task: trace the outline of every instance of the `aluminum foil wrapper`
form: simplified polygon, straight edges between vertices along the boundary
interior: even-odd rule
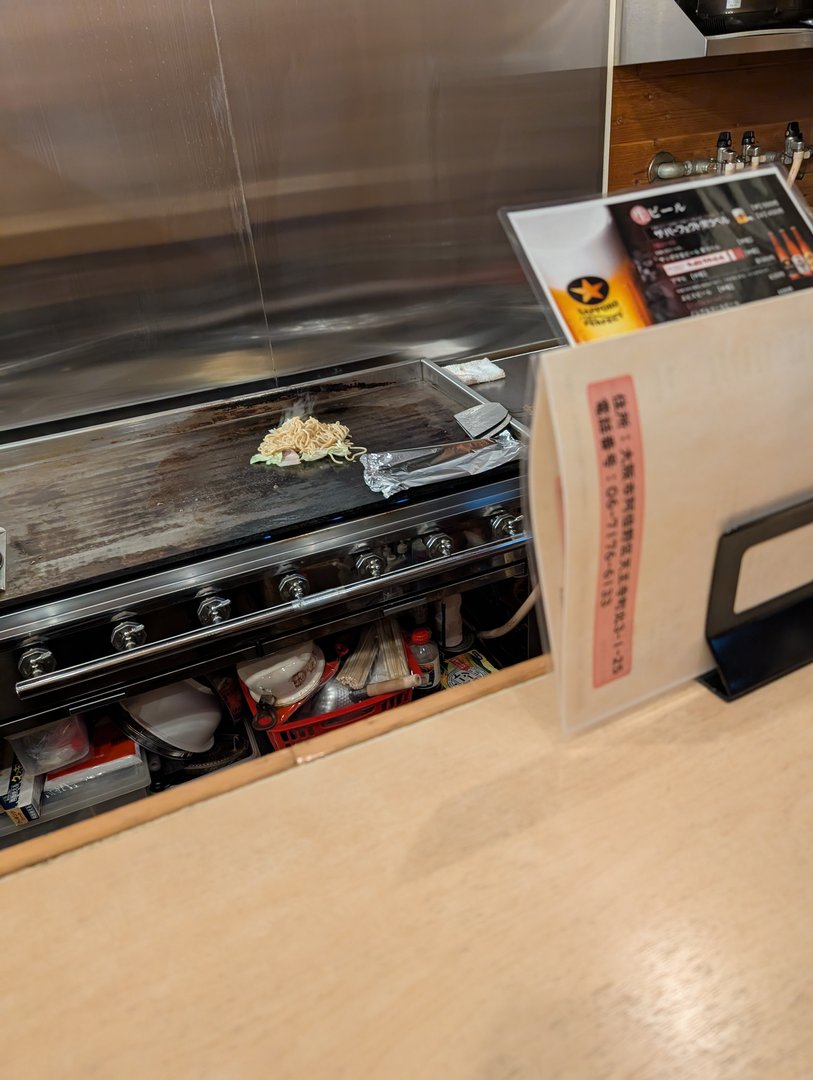
[[[360,459],[363,466],[365,482],[370,489],[389,497],[399,491],[488,472],[519,457],[523,447],[507,430],[490,439],[465,440],[460,442],[408,450],[399,450],[364,454]]]

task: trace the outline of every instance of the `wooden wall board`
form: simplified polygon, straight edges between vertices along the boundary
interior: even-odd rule
[[[663,149],[682,159],[712,156],[720,130],[731,130],[737,145],[744,129],[754,128],[761,146],[767,149],[781,149],[788,120],[798,120],[809,142],[813,143],[813,94],[809,91],[813,76],[813,58],[807,51],[795,51],[785,54],[774,53],[748,57],[732,57],[620,67],[615,70],[610,135],[609,190],[615,191],[647,183],[646,170],[653,155]],[[807,196],[813,196],[813,166],[799,188]]]

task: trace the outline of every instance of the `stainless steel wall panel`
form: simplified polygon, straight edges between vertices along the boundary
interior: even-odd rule
[[[4,0],[0,6],[0,363],[0,428],[274,374],[254,256],[232,142],[218,52],[209,6],[196,0]]]
[[[408,6],[387,0],[15,0],[0,3],[0,429],[375,357],[462,356],[515,347],[551,336],[495,216],[500,206],[589,194],[600,190],[609,0],[417,0]]]
[[[609,0],[507,0],[498,6],[485,0],[419,0],[407,6],[390,0],[275,0],[212,0],[276,363],[281,373],[385,355],[460,356],[542,340],[551,336],[503,235],[496,214],[500,206],[600,191]]]

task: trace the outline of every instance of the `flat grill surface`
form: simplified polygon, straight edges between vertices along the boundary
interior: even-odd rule
[[[406,381],[328,384],[162,413],[0,448],[0,524],[8,530],[7,588],[0,601],[0,610],[33,598],[72,591],[92,582],[128,576],[137,570],[250,544],[272,534],[279,537],[343,516],[352,517],[383,508],[387,501],[367,488],[360,463],[336,464],[324,460],[284,469],[248,464],[267,430],[289,415],[311,413],[324,422],[339,421],[348,426],[354,443],[376,451],[454,442],[464,437],[453,415],[463,407],[439,388],[419,377]]]

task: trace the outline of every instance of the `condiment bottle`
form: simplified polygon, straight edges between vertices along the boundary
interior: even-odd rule
[[[423,690],[433,689],[440,684],[440,659],[438,646],[432,641],[430,629],[424,628],[417,628],[412,632],[410,640],[410,647],[422,673],[422,681],[418,689]]]

